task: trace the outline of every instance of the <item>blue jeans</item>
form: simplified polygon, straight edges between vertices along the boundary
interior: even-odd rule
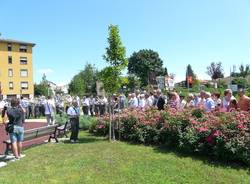
[[[10,133],[10,137],[11,143],[20,142],[22,142],[24,138],[24,127],[19,126],[15,125],[14,124],[14,129],[13,133]]]

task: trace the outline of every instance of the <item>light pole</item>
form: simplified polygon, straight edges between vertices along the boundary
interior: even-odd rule
[[[48,97],[49,95],[50,84],[48,84],[47,93]]]
[[[22,86],[20,89],[20,99],[22,96]]]

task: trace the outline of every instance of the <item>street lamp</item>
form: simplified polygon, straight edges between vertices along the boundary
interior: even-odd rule
[[[22,96],[22,86],[20,89],[20,99]]]
[[[47,93],[48,97],[49,95],[50,84],[48,84]]]

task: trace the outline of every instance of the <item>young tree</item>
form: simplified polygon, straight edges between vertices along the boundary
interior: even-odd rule
[[[112,25],[110,25],[108,29],[109,29],[108,44],[109,45],[106,49],[106,53],[103,57],[110,65],[102,70],[100,76],[100,80],[103,82],[105,91],[110,94],[117,92],[117,91],[120,87],[120,75],[122,70],[126,68],[128,62],[126,56],[126,50],[122,43],[119,33],[119,31],[118,26]]]
[[[138,77],[139,77],[143,86],[147,86],[148,84],[152,84],[155,79],[152,79],[154,78],[158,75],[163,75],[168,74],[167,69],[165,68],[163,68],[163,62],[158,53],[152,50],[150,50],[144,49],[137,52],[134,52],[131,57],[130,55],[128,66],[128,70],[129,74],[134,74]],[[152,78],[153,75],[154,77]]]
[[[102,70],[100,75],[100,79],[103,83],[104,88],[107,93],[111,94],[118,91],[121,86],[121,81],[120,79],[121,71],[127,67],[128,62],[126,56],[126,50],[122,43],[119,33],[119,31],[118,26],[112,25],[110,25],[108,29],[109,29],[108,44],[109,44],[107,48],[106,49],[106,54],[102,57],[111,65],[107,67]],[[109,138],[111,142],[112,131],[113,129],[113,139],[115,139],[114,130],[114,124],[112,124],[112,121],[111,114],[113,118],[113,112],[111,113],[111,107],[109,104],[110,120]],[[112,125],[112,130],[111,128]]]
[[[123,45],[119,34],[119,29],[117,25],[110,25],[108,29],[109,29],[109,33],[108,42],[109,46],[107,47],[106,48],[106,54],[103,56],[104,58],[111,66],[116,68],[116,69],[121,71],[122,70],[127,66],[126,49]]]
[[[224,77],[222,63],[220,62],[217,63],[213,62],[207,67],[207,74],[213,79],[211,80],[215,80],[219,78],[223,78]]]

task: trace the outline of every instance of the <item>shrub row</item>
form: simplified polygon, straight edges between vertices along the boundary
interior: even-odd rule
[[[206,113],[199,109],[186,110],[181,112],[171,109],[160,111],[151,108],[144,111],[133,109],[125,109],[120,115],[116,115],[113,119],[114,124],[120,123],[120,130],[116,129],[116,131],[120,131],[122,140],[138,143],[170,146],[189,153],[197,153],[212,156],[217,159],[222,159],[228,161],[240,161],[250,166],[250,114],[247,112],[238,112],[222,113],[220,112]],[[100,135],[106,136],[108,134],[109,126],[109,116],[100,118],[90,126],[90,132]]]

